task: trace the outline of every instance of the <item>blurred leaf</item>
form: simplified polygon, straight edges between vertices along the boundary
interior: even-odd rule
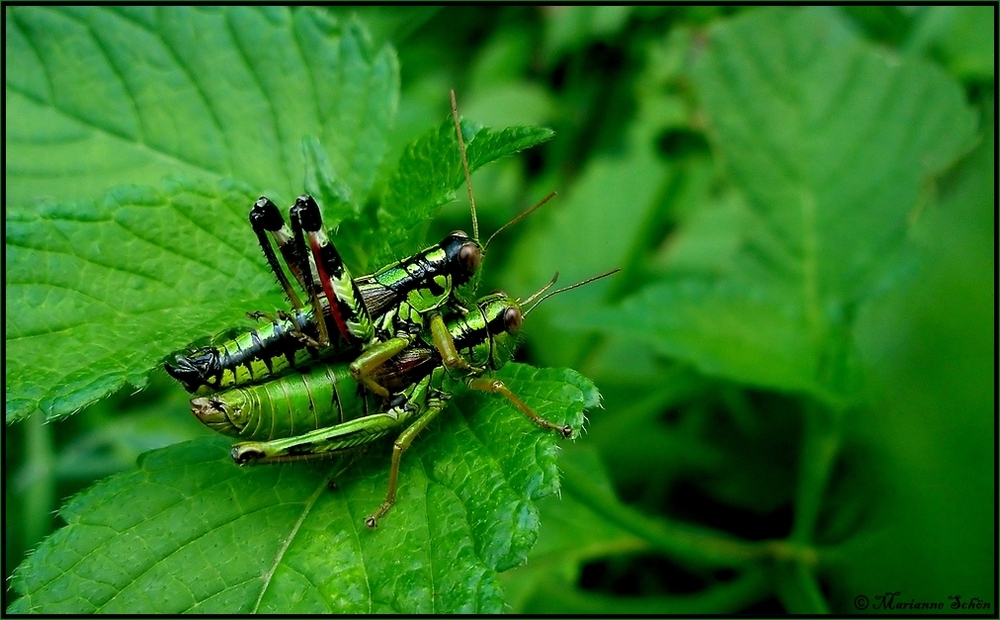
[[[388,10],[383,6],[334,5],[327,8],[331,13],[338,16],[342,19],[349,19],[357,16],[367,27],[376,43],[390,42],[398,48],[411,35],[414,30],[418,30],[437,14],[442,11],[442,7],[436,6],[401,5]]]
[[[493,83],[488,89],[484,89],[469,100],[463,111],[471,118],[475,118],[488,125],[505,123],[528,124],[544,123],[552,114],[552,101],[545,89],[538,85],[512,81],[504,83]]]
[[[761,386],[812,392],[830,403],[846,396],[854,390],[847,329],[857,303],[865,298],[880,275],[880,259],[899,245],[925,177],[939,173],[970,144],[975,120],[956,84],[932,66],[912,61],[894,62],[855,39],[829,10],[758,10],[714,28],[710,44],[694,75],[721,154],[735,181],[745,193],[753,216],[723,277],[670,278],[651,286],[617,311],[598,312],[581,321],[610,333],[646,337],[662,353],[689,361],[706,372]]]
[[[650,212],[657,207],[662,184],[668,181],[667,168],[657,159],[651,138],[655,128],[647,122],[631,126],[624,154],[598,156],[592,159],[578,181],[527,221],[528,231],[518,234],[512,255],[505,268],[504,287],[525,297],[548,281],[556,271],[560,274],[560,281],[569,284],[623,265],[632,250]],[[528,335],[538,359],[545,365],[577,364],[578,352],[566,339],[565,326],[573,324],[574,315],[598,304],[611,282],[601,281],[546,301],[532,315],[532,325]],[[625,274],[617,274],[611,278],[621,278]]]
[[[115,475],[76,497],[59,512],[68,523],[36,551],[15,573],[14,586],[23,596],[8,610],[13,613],[328,613],[498,613],[504,609],[497,573],[523,562],[538,533],[538,514],[533,502],[558,490],[555,437],[541,432],[507,402],[487,395],[469,394],[467,416],[451,414],[442,428],[430,429],[403,457],[397,506],[370,532],[362,521],[384,499],[390,449],[385,443],[337,478],[338,488],[331,492],[326,485],[339,465],[295,464],[238,468],[230,460],[228,441],[218,438],[191,441],[144,454],[136,471]],[[600,399],[591,382],[569,369],[537,369],[511,363],[498,375],[543,417],[580,427],[585,409]]]
[[[561,55],[591,43],[595,40],[609,39],[623,29],[633,8],[621,5],[605,6],[587,5],[589,6],[557,6],[547,7],[546,12],[548,18],[546,22],[545,57],[549,65]]]
[[[762,596],[764,582],[763,574],[753,569],[729,583],[713,584],[695,595],[645,597],[641,598],[616,596],[584,590],[579,585],[585,563],[615,557],[629,557],[641,553],[649,553],[652,548],[649,542],[629,531],[603,514],[594,511],[589,501],[581,501],[571,488],[559,499],[551,497],[538,502],[544,521],[538,543],[532,550],[526,565],[503,574],[501,580],[509,594],[509,602],[515,613],[610,613],[614,610],[631,613],[704,613],[708,610],[737,611]],[[594,451],[575,447],[565,451],[560,460],[561,467],[573,469],[577,478],[585,477],[590,487],[610,497],[614,492]]]
[[[505,573],[500,578],[508,595],[508,602],[516,613],[530,613],[533,609],[524,607],[527,598],[544,594],[554,582],[556,589],[575,588],[583,565],[588,560],[614,554],[626,554],[648,550],[649,544],[590,510],[571,495],[564,493],[562,497],[549,497],[537,503],[544,520],[538,541],[529,554],[528,563]],[[592,449],[572,447],[559,455],[562,468],[571,461],[576,469],[588,473],[594,485],[612,494],[610,483],[597,455]]]
[[[121,183],[155,184],[168,175],[185,175],[204,180],[237,179],[285,204],[301,192],[303,179],[300,144],[303,137],[316,136],[331,156],[333,168],[351,189],[354,200],[364,201],[384,152],[398,97],[398,67],[392,47],[373,50],[360,26],[352,21],[341,25],[315,9],[165,6],[161,7],[7,7],[6,13],[6,207],[28,207],[39,195],[57,201],[99,198],[108,188]]]
[[[912,26],[912,19],[903,7],[895,6],[872,6],[850,5],[841,7],[841,11],[856,22],[871,39],[895,46],[902,42]]]
[[[960,78],[966,80],[995,80],[995,42],[996,6],[928,6],[920,8],[915,18],[915,25],[904,47],[911,52],[925,52],[929,49],[941,55],[950,71]]]
[[[995,238],[995,131],[993,123],[984,128],[982,143],[943,180],[941,196],[917,223],[917,243],[909,248],[921,265],[910,286],[872,300],[858,317],[858,342],[871,377],[868,387],[872,404],[850,418],[849,447],[867,456],[854,462],[855,477],[865,484],[851,489],[851,494],[867,501],[870,519],[855,526],[853,536],[836,544],[827,554],[831,604],[835,614],[853,610],[853,597],[864,593],[875,603],[874,596],[899,590],[897,601],[941,601],[950,609],[953,595],[968,603],[974,596],[995,605],[996,569],[995,436],[996,431],[995,358]],[[836,513],[842,504],[830,502],[827,511]]]

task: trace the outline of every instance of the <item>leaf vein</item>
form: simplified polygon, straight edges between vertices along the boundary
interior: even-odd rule
[[[314,493],[307,500],[298,518],[292,526],[287,538],[276,554],[274,562],[267,572],[263,577],[262,587],[259,595],[252,609],[252,613],[257,613],[264,596],[281,561],[302,525],[320,496],[327,487],[327,481],[323,478]]]

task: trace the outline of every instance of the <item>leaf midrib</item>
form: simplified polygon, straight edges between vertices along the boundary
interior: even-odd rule
[[[315,490],[306,503],[288,535],[286,540],[276,553],[273,564],[263,576],[261,589],[257,599],[254,604],[251,613],[257,614],[259,610],[261,603],[271,583],[274,574],[280,564],[283,557],[294,540],[302,525],[311,512],[315,504],[326,489],[328,483],[325,478],[321,478],[320,482]]]

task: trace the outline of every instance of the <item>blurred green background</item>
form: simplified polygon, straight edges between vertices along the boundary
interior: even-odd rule
[[[457,91],[462,116],[494,128],[530,123],[555,129],[555,140],[485,168],[472,179],[484,237],[552,190],[558,198],[493,241],[484,271],[485,286],[527,296],[559,270],[565,283],[621,266],[613,280],[549,301],[526,321],[521,360],[540,366],[570,366],[594,380],[604,396],[604,409],[591,412],[587,435],[562,451],[563,497],[543,500],[542,535],[527,565],[503,574],[511,611],[523,613],[850,613],[863,609],[857,599],[899,592],[897,603],[984,599],[995,614],[994,227],[994,7],[855,7],[833,10],[643,7],[523,7],[487,7],[330,9],[339,16],[359,15],[377,46],[389,41],[399,52],[402,93],[385,166],[393,166],[406,142],[443,120],[449,87]],[[38,416],[5,429],[5,577],[56,525],[53,513],[66,498],[109,474],[131,468],[143,451],[209,433],[187,414],[186,396],[158,370],[142,393],[115,395],[60,423],[43,424]],[[428,236],[469,227],[467,202],[450,203]]]

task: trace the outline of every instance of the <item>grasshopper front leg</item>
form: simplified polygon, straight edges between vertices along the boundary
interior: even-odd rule
[[[430,320],[430,326],[433,342],[438,351],[441,356],[443,365],[450,369],[472,370],[473,368],[458,352],[452,335],[440,314],[433,314]]]
[[[416,334],[403,334],[376,344],[367,349],[351,363],[350,370],[354,379],[379,396],[388,397],[389,393],[374,377],[380,367],[404,351],[416,338]],[[430,319],[430,326],[433,342],[445,367],[449,369],[458,369],[473,372],[482,372],[482,369],[471,366],[458,352],[452,335],[440,314],[434,313]]]
[[[382,365],[406,349],[414,340],[415,336],[398,336],[378,343],[366,350],[349,365],[351,375],[359,384],[363,385],[376,394],[384,398],[389,396],[389,391],[375,380],[374,374]]]
[[[564,438],[570,438],[573,433],[573,428],[569,425],[560,425],[547,420],[539,415],[518,397],[499,379],[480,377],[468,379],[467,386],[474,390],[498,394],[504,396],[535,424],[546,431],[554,431]]]

